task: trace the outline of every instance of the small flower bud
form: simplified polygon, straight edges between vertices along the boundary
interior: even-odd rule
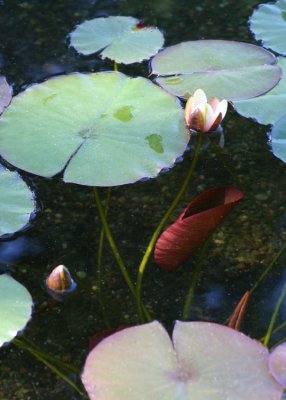
[[[76,284],[73,280],[69,271],[64,265],[60,265],[53,269],[53,270],[49,276],[46,280],[46,286],[50,295],[55,299],[59,301],[63,300],[66,294],[72,292],[76,288]]]

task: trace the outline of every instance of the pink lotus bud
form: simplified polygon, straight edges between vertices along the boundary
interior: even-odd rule
[[[60,265],[54,268],[49,276],[46,280],[46,286],[49,292],[53,298],[59,301],[63,300],[66,293],[72,292],[76,288],[76,284],[73,280],[69,271],[64,265]]]
[[[187,127],[191,130],[199,132],[207,132],[216,130],[216,129],[224,117],[226,113],[227,109],[227,101],[225,100],[220,101],[214,97],[208,102],[205,92],[201,89],[197,89],[194,93],[194,95],[189,98],[186,104],[185,113],[185,119]]]

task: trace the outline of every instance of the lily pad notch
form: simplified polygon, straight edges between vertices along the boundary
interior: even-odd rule
[[[117,399],[132,400],[156,400],[160,399],[169,400],[199,400],[203,399],[214,400],[226,399],[231,400],[280,400],[285,386],[285,376],[278,381],[269,371],[269,354],[268,349],[258,342],[233,329],[213,323],[201,322],[183,322],[177,321],[173,333],[173,340],[170,339],[168,333],[158,321],[147,324],[124,329],[104,339],[89,353],[83,371],[82,380],[91,400],[113,400]],[[281,357],[281,352],[272,363],[275,372],[279,369]]]
[[[111,59],[118,63],[130,64],[136,62],[147,60],[152,56],[157,53],[164,43],[164,38],[162,33],[155,27],[145,27],[141,25],[140,21],[135,18],[126,16],[111,16],[106,18],[97,18],[86,21],[76,27],[76,28],[70,35],[71,44],[80,54],[89,55],[101,51],[101,57]]]
[[[183,110],[176,98],[144,78],[131,78],[118,72],[102,72],[104,73],[82,74],[78,73],[51,79],[45,82],[31,87],[14,98],[0,119],[0,153],[4,159],[21,169],[45,177],[51,177],[63,171],[63,181],[93,186],[113,186],[135,182],[143,178],[153,178],[163,169],[172,167],[176,159],[184,153],[189,140],[189,134],[184,122]]]
[[[156,82],[166,90],[175,95],[186,99],[192,95],[197,89],[203,89],[208,98],[216,97],[220,99],[225,99],[229,101],[240,100],[258,96],[272,89],[278,82],[281,76],[281,70],[276,64],[276,59],[274,55],[261,47],[246,43],[223,40],[198,40],[194,41],[183,42],[173,46],[167,47],[153,58],[151,64],[153,74],[158,75]]]

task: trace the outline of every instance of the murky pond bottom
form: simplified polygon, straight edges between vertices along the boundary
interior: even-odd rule
[[[28,229],[0,242],[0,271],[10,273],[30,291],[34,302],[33,315],[22,336],[29,351],[11,343],[0,350],[0,400],[46,400],[84,398],[41,359],[41,352],[50,355],[50,366],[58,365],[53,356],[76,369],[66,374],[72,383],[80,386],[79,375],[89,350],[89,340],[95,333],[106,329],[138,324],[138,316],[135,302],[105,239],[102,268],[99,276],[98,257],[101,225],[92,187],[63,183],[61,175],[49,180],[21,171],[21,175],[35,193],[40,210]],[[225,323],[244,293],[250,289],[279,252],[286,240],[286,173],[284,164],[272,154],[268,139],[268,128],[241,117],[231,109],[223,122],[224,148],[210,146],[202,150],[190,183],[181,201],[168,222],[172,223],[192,199],[205,190],[221,185],[233,186],[243,191],[244,199],[212,236],[202,262],[202,274],[198,283],[188,319]],[[156,26],[165,33],[165,46],[188,40],[205,39],[223,39],[255,42],[248,29],[247,22],[257,1],[184,1],[166,0],[78,1],[40,2],[7,0],[0,4],[1,38],[0,60],[1,72],[14,87],[15,95],[31,84],[59,74],[113,70],[113,63],[94,56],[82,57],[70,48],[67,36],[78,23],[95,17],[113,15],[129,15],[140,19],[147,25]],[[192,147],[174,168],[154,179],[112,188],[108,214],[109,225],[132,281],[136,282],[138,266],[154,230],[173,199],[191,164],[194,151]],[[198,252],[178,270],[166,271],[159,268],[151,258],[144,276],[142,290],[143,301],[153,318],[159,320],[171,333],[174,321],[182,319],[185,298],[191,284],[194,267],[198,258]],[[273,310],[285,281],[285,255],[282,254],[251,299],[244,317],[243,332],[260,339],[266,332]],[[47,294],[44,282],[53,267],[61,264],[66,265],[77,283],[77,289],[63,302],[57,302]],[[132,76],[148,76],[148,63],[119,67],[120,71]],[[286,336],[284,327],[272,337],[273,344]],[[277,326],[285,321],[285,300],[276,322]],[[99,193],[104,202],[108,189],[100,188]]]

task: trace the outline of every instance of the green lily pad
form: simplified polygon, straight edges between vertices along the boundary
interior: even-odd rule
[[[286,59],[281,56],[278,60],[278,64],[281,68],[283,72],[282,78],[281,79],[277,86],[275,86],[272,90],[261,96],[251,99],[234,102],[234,106],[237,112],[243,116],[255,119],[255,120],[261,124],[273,124],[286,113]]]
[[[271,133],[271,139],[273,154],[284,162],[286,162],[286,112],[273,126]]]
[[[281,0],[274,3],[261,4],[253,13],[250,19],[250,28],[255,36],[256,40],[261,40],[264,46],[284,55],[286,54],[286,43],[285,39],[286,35],[286,0]]]
[[[281,76],[281,69],[275,64],[276,60],[274,55],[260,47],[250,44],[232,41],[216,40],[199,40],[197,41],[184,42],[167,48],[155,56],[152,61],[152,73],[161,76],[155,80],[161,86],[170,93],[180,97],[187,98],[191,96],[195,90],[200,88],[204,90],[208,98],[215,97],[220,99],[235,100],[245,99],[255,97],[272,89],[278,82]]]
[[[29,172],[46,177],[50,177],[64,170],[64,181],[94,186],[112,186],[134,182],[145,177],[155,177],[161,169],[171,167],[178,156],[184,152],[189,139],[189,135],[184,123],[183,111],[177,99],[170,95],[147,79],[141,78],[130,78],[120,73],[109,72],[90,74],[75,74],[55,78],[29,88],[24,92],[15,97],[0,119],[0,154],[12,164]]]
[[[1,320],[0,329],[0,346],[7,342],[11,341],[17,334],[21,330],[25,327],[31,316],[33,302],[30,294],[25,287],[8,275],[4,274],[0,276],[0,322]]]
[[[34,202],[32,193],[25,183],[16,172],[12,172],[0,166],[0,235],[9,234],[13,233],[21,229],[29,222],[30,216],[34,209]]]
[[[76,27],[76,29],[70,34],[71,44],[80,54],[89,55],[102,50],[101,55],[102,58],[108,58],[114,60],[118,63],[128,64],[148,59],[157,52],[163,46],[164,40],[163,34],[156,27],[141,27],[139,21],[133,17],[119,16],[113,16],[105,18],[97,18],[84,22]]]
[[[8,106],[12,98],[12,89],[9,85],[5,77],[4,76],[0,76],[0,114],[2,113],[4,109]]]

